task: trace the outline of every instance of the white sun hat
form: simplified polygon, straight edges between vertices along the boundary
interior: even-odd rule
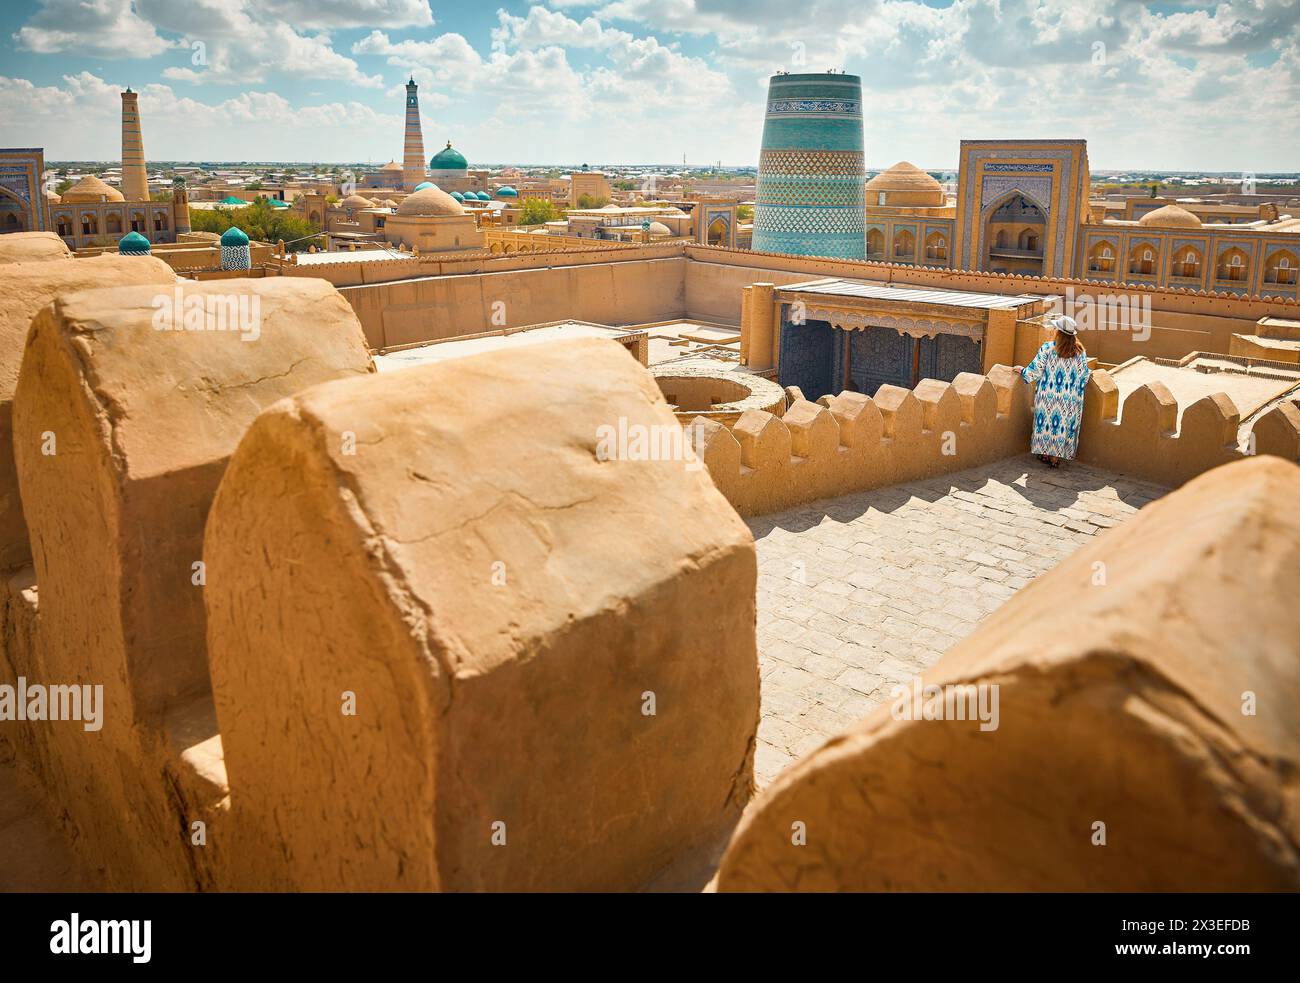
[[[1069,335],[1077,335],[1078,331],[1077,322],[1071,316],[1060,314],[1052,316],[1049,322],[1056,330]]]

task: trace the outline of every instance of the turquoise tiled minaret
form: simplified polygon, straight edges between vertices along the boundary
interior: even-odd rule
[[[823,74],[777,74],[770,79],[757,182],[752,247],[756,251],[862,259],[865,254],[864,206],[864,166],[861,79],[853,75],[831,73]]]

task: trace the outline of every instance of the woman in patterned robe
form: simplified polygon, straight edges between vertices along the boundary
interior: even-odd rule
[[[1077,324],[1073,318],[1058,314],[1051,322],[1056,329],[1055,339],[1043,344],[1029,365],[1020,370],[1022,379],[1028,384],[1039,383],[1034,398],[1032,450],[1043,462],[1054,468],[1059,467],[1062,461],[1073,459],[1076,453],[1086,388],[1090,373],[1087,363],[1087,355],[1077,337]]]

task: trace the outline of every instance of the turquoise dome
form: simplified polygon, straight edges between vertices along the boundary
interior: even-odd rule
[[[497,189],[496,194],[499,197],[505,197],[518,198],[518,192],[512,186],[503,186]]]
[[[477,191],[479,192],[474,193],[476,198],[481,201],[490,201],[491,199],[489,195],[482,191]]]
[[[463,202],[465,199],[464,195],[457,191],[453,191],[451,194],[451,197],[459,202]]]
[[[420,183],[415,187],[414,191],[419,191],[431,188],[436,188],[436,185],[429,181],[425,181]]]
[[[118,249],[120,255],[146,255],[151,253],[151,247],[149,240],[138,232],[132,231],[119,240]]]
[[[460,153],[452,148],[451,142],[449,140],[445,148],[431,158],[429,166],[431,170],[465,170],[469,167],[466,158]]]
[[[220,244],[227,247],[234,246],[247,246],[249,243],[249,237],[241,230],[237,227],[231,227],[222,234],[220,240]]]

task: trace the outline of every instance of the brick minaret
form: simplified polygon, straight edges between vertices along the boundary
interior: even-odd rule
[[[121,191],[127,201],[149,201],[147,177],[139,115],[137,94],[129,88],[121,94],[122,104],[122,174]]]
[[[407,83],[405,135],[403,170],[403,189],[409,193],[420,183],[425,180],[425,163],[417,91],[418,86],[412,77]]]

